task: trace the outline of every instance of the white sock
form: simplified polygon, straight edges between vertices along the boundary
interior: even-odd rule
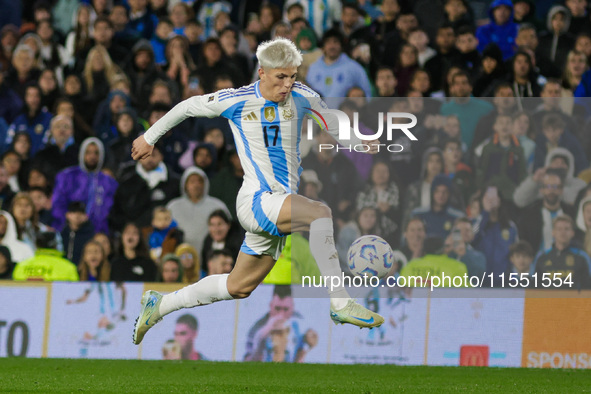
[[[233,299],[227,289],[227,279],[229,274],[224,274],[220,275],[215,275],[207,276],[195,283],[187,286],[175,292],[164,295],[159,308],[159,313],[164,316],[174,311],[184,308],[190,308],[202,305],[207,305],[217,301]]]
[[[310,239],[309,243],[311,252],[316,261],[322,276],[335,276],[342,277],[342,272],[339,261],[334,239],[334,235],[333,222],[331,218],[320,218],[313,221],[310,225]],[[328,292],[331,299],[331,305],[332,309],[337,310],[343,309],[351,298],[344,287],[341,286]]]

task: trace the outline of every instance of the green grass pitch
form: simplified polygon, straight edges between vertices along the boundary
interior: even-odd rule
[[[283,393],[396,393],[400,392],[433,393],[449,392],[524,393],[572,393],[591,392],[591,372],[586,370],[564,370],[460,367],[403,367],[388,365],[341,365],[246,363],[228,363],[181,361],[89,360],[0,358],[0,392],[94,392],[189,393],[206,392],[213,393],[260,392]]]

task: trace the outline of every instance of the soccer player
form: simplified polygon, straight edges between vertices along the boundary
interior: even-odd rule
[[[300,171],[299,127],[307,110],[321,111],[327,107],[313,90],[295,80],[298,66],[303,62],[301,54],[290,40],[279,38],[259,45],[256,55],[261,66],[258,71],[260,80],[250,85],[237,89],[225,89],[212,94],[192,97],[178,104],[133,143],[132,156],[135,161],[149,157],[157,140],[187,117],[211,117],[222,116],[228,119],[234,136],[238,153],[245,173],[243,185],[237,196],[237,217],[247,232],[234,268],[230,274],[210,275],[191,285],[166,295],[147,290],[142,299],[142,308],[134,329],[133,342],[139,344],[148,330],[167,314],[180,309],[210,304],[217,301],[245,298],[263,281],[282,251],[286,235],[296,231],[310,231],[310,248],[323,276],[342,276],[334,240],[331,210],[324,204],[296,194]],[[335,324],[349,323],[361,327],[375,327],[381,325],[385,319],[352,300],[343,286],[330,290],[330,315]],[[370,146],[369,153],[376,154],[378,149],[379,140],[362,141],[352,133],[349,141],[339,141],[346,145],[364,144]],[[338,139],[338,122],[335,117],[326,117],[327,131]]]

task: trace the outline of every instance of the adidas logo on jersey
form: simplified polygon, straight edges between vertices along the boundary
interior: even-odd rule
[[[248,121],[258,121],[258,119],[255,113],[254,112],[250,112],[250,113],[242,118],[243,120]]]

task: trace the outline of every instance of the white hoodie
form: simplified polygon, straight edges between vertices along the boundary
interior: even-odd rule
[[[10,251],[12,261],[17,263],[30,258],[34,256],[34,252],[31,247],[22,241],[18,240],[15,222],[12,216],[7,211],[0,210],[0,215],[6,218],[7,222],[6,232],[0,243],[2,245],[7,247]]]
[[[208,233],[208,219],[210,214],[216,210],[220,209],[227,213],[228,217],[232,217],[231,216],[225,204],[220,200],[214,197],[209,196],[209,181],[207,175],[198,167],[193,166],[186,169],[182,176],[180,184],[180,190],[181,196],[170,201],[167,207],[172,213],[173,219],[177,222],[178,226],[184,233],[184,241],[188,243],[200,252],[202,251],[203,243]],[[187,196],[185,185],[190,175],[198,173],[204,180],[204,186],[203,197],[196,203],[192,202]]]

